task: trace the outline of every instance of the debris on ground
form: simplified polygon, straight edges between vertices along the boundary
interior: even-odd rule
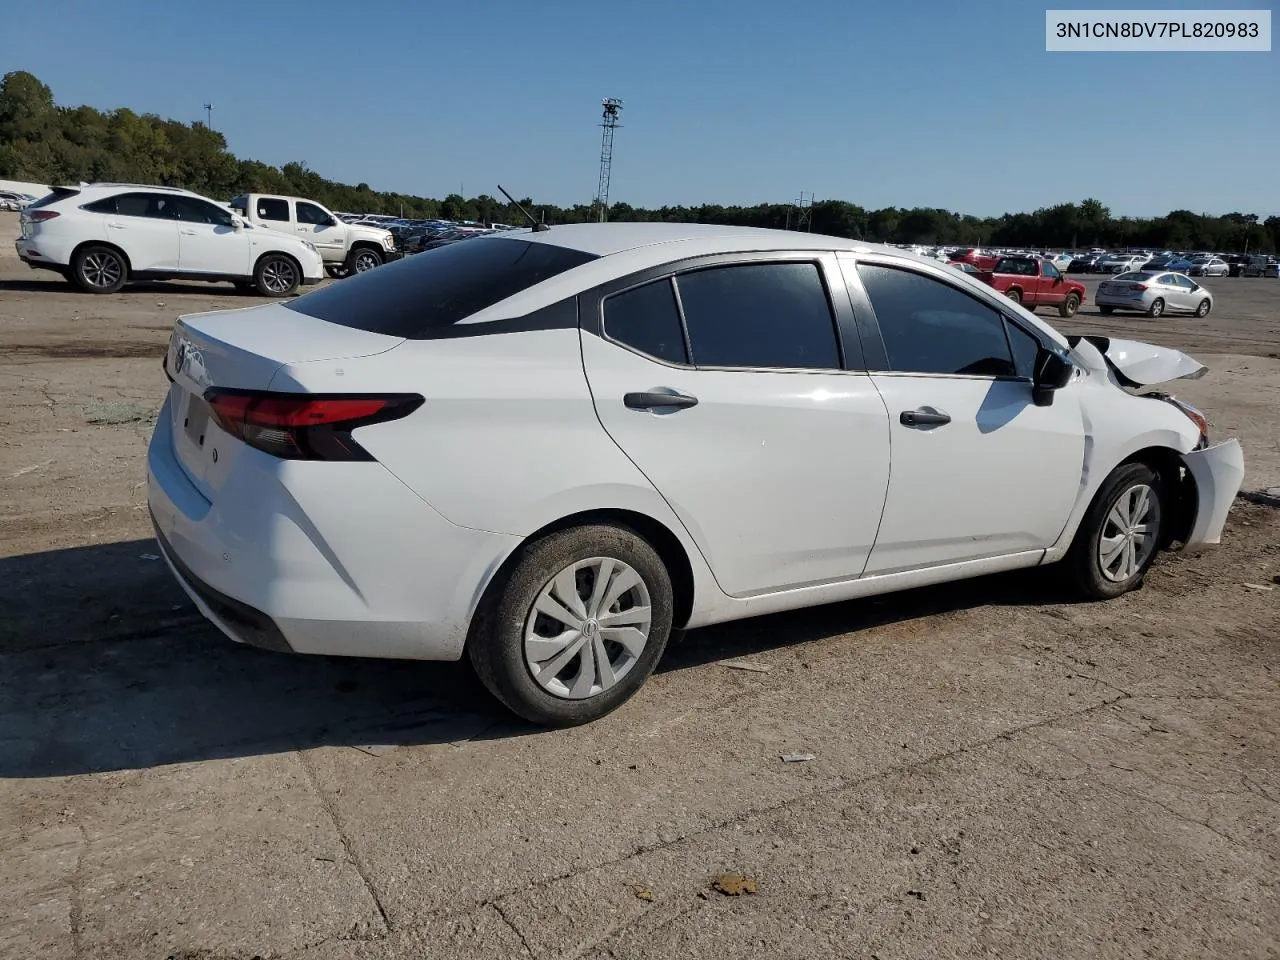
[[[762,673],[769,673],[773,668],[769,665],[751,661],[741,660],[726,660],[720,662],[720,665],[732,669],[751,672]]]
[[[755,878],[738,873],[723,873],[712,879],[711,887],[725,896],[740,896],[744,894],[757,894],[757,884]]]
[[[120,425],[144,422],[153,419],[154,412],[140,405],[131,403],[93,403],[84,408],[85,422],[92,425]]]
[[[1247,588],[1257,591],[1270,592],[1274,590],[1274,586],[1246,582],[1241,585]]]
[[[924,891],[916,890],[908,890],[907,895],[915,898],[920,901],[926,901],[927,897]]]
[[[636,898],[647,902],[653,902],[655,898],[653,893],[649,888],[642,886],[634,886],[632,889]]]
[[[794,752],[782,755],[780,759],[785,763],[796,763],[812,761],[816,759],[816,754],[805,752]]]

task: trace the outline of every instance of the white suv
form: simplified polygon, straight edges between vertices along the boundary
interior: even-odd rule
[[[155,186],[104,183],[59,188],[26,208],[20,217],[21,235],[16,242],[18,256],[33,268],[54,270],[88,293],[114,293],[127,282],[141,280],[192,279],[233,282],[241,290],[255,289],[268,297],[292,296],[301,285],[318,283],[323,276],[323,262],[313,243],[249,225],[224,206],[186,190]]]

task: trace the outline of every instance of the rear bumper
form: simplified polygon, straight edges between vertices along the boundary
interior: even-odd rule
[[[59,262],[47,252],[42,250],[31,240],[24,238],[18,238],[15,242],[15,247],[18,257],[32,269],[46,269],[59,272],[64,271],[67,267],[66,263]]]
[[[148,450],[148,499],[161,549],[177,579],[205,616],[234,640],[272,649],[316,654],[453,661],[462,655],[469,624],[482,591],[520,538],[463,528],[448,522],[378,463],[281,461],[247,447],[236,451],[233,471],[221,480],[211,502],[189,479],[174,452],[170,405],[167,399]]]
[[[1218,444],[1185,454],[1183,459],[1195,482],[1197,497],[1196,516],[1184,548],[1190,552],[1207,546],[1219,544],[1229,510],[1243,482],[1244,474],[1244,463],[1242,450],[1238,440],[1231,439]]]

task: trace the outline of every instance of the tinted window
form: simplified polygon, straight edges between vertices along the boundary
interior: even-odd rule
[[[102,214],[117,214],[116,197],[106,197],[85,205],[81,208],[87,211]]]
[[[1040,344],[1037,339],[1017,325],[1006,320],[1005,324],[1009,342],[1011,347],[1016,375],[1027,379],[1033,379],[1036,360],[1038,356]]]
[[[119,194],[114,198],[116,203],[116,213],[120,215],[155,218],[168,218],[173,216],[171,204],[175,197],[167,195],[140,193]]]
[[[1061,274],[1055,265],[1045,261],[1042,265],[1042,275],[1047,278],[1052,279],[1060,278]]]
[[[594,255],[545,243],[495,238],[475,238],[431,250],[348,278],[287,303],[287,308],[333,323],[392,336],[426,340],[439,328],[451,326],[476,312],[572,268],[596,259]]]
[[[218,207],[211,203],[196,198],[181,196],[173,197],[169,206],[173,216],[180,220],[187,222],[230,226],[232,222],[232,215],[228,210]]]
[[[1165,274],[1160,276],[1159,276],[1156,282],[1163,285],[1178,285],[1173,274]]]
[[[288,201],[283,199],[259,198],[257,202],[257,217],[262,220],[283,221],[288,222],[290,218]]]
[[[664,279],[609,297],[604,303],[604,324],[606,334],[613,339],[647,355],[672,363],[688,363],[688,358],[683,331],[671,281]]]
[[[891,370],[903,372],[997,376],[1015,375],[1015,369],[1000,314],[972,297],[942,282],[904,270],[860,263],[857,268],[878,320]]]
[[[327,226],[330,222],[330,216],[320,208],[312,204],[303,202],[296,202],[297,219],[299,223]]]
[[[818,369],[838,369],[840,364],[833,317],[817,264],[810,263],[764,263],[712,268],[679,275],[677,284],[687,326],[693,363],[698,366],[717,366]]]
[[[1035,262],[1029,259],[1015,258],[1007,258],[1000,261],[993,272],[1009,275],[1020,275],[1035,276],[1037,272]]]

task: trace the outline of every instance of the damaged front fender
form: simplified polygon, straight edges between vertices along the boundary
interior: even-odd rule
[[[1220,543],[1229,510],[1242,485],[1244,476],[1244,458],[1239,440],[1231,439],[1211,446],[1184,454],[1183,460],[1195,484],[1196,514],[1182,549],[1189,551]]]

